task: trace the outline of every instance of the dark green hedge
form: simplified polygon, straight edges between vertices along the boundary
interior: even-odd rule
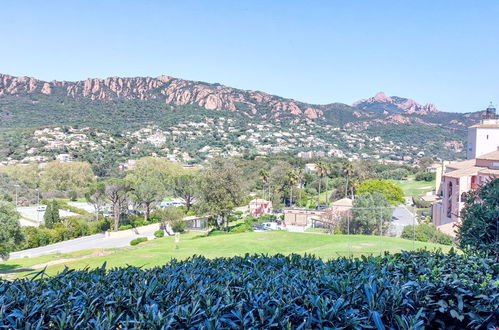
[[[182,262],[173,261],[166,266],[149,269],[142,269],[133,267],[76,271],[67,270],[57,276],[33,280],[0,281],[0,328],[97,328],[101,329],[126,328],[157,329],[162,328],[266,328],[322,329],[327,328],[444,328],[448,329],[491,328],[499,324],[498,264],[495,260],[452,254],[431,253],[425,251],[364,258],[355,260],[342,258],[326,262],[309,256],[249,256],[209,260],[198,256]]]

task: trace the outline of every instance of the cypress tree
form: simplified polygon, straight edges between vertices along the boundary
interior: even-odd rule
[[[46,228],[50,228],[49,229],[53,228],[53,224],[52,209],[52,203],[49,202],[46,207],[44,215],[44,220]]]

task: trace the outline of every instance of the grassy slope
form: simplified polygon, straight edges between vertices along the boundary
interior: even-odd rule
[[[380,251],[380,242],[382,251],[396,252],[402,250],[409,250],[413,248],[413,242],[408,240],[385,237],[381,240],[377,236],[345,235],[330,235],[294,233],[273,231],[269,232],[234,234],[225,234],[208,237],[201,237],[197,234],[183,234],[177,250],[173,237],[167,237],[143,243],[137,246],[110,250],[113,254],[66,262],[66,263],[49,266],[47,270],[49,274],[55,274],[66,266],[70,268],[100,267],[106,260],[108,267],[113,267],[130,265],[150,267],[167,263],[171,258],[184,259],[194,255],[201,255],[211,258],[257,253],[272,254],[308,253],[324,258],[331,258],[349,255],[349,250],[355,257],[364,254],[371,254],[378,255]],[[60,255],[55,255],[14,260],[0,263],[0,271],[4,271],[22,268],[27,268],[50,261],[62,259],[79,257],[90,254],[96,250]],[[451,247],[426,243],[416,242],[414,247],[431,249],[438,248],[446,251]],[[19,276],[30,272],[17,273]]]
[[[420,196],[424,195],[428,192],[434,190],[435,185],[435,181],[429,181],[431,182],[423,181],[416,181],[414,176],[410,176],[407,180],[402,180],[394,181],[403,189],[405,196]]]

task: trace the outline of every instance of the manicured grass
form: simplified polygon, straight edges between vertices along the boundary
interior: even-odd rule
[[[407,180],[398,180],[394,181],[403,189],[405,196],[420,196],[424,195],[428,192],[434,190],[435,186],[435,181],[416,181],[414,176],[410,176]]]
[[[326,259],[342,256],[378,255],[384,251],[394,252],[421,248],[435,249],[440,248],[444,251],[448,251],[450,247],[429,243],[413,242],[409,240],[386,237],[355,235],[317,235],[302,233],[292,233],[284,231],[271,231],[267,232],[232,234],[222,234],[214,236],[203,236],[196,233],[182,234],[180,243],[176,244],[173,237],[167,237],[143,243],[137,246],[106,250],[112,254],[101,256],[89,256],[97,250],[79,252],[61,255],[55,255],[32,258],[18,259],[0,263],[0,271],[9,271],[41,264],[60,259],[80,258],[79,260],[69,261],[47,267],[47,274],[54,274],[60,271],[65,267],[79,269],[87,267],[94,268],[99,267],[106,261],[108,267],[115,267],[128,265],[150,267],[164,264],[173,258],[178,259],[185,259],[194,255],[201,255],[210,258],[235,256],[247,253],[254,254],[311,254]],[[15,274],[10,274],[9,277],[18,277],[33,271],[26,271]],[[86,254],[89,258],[83,258]]]

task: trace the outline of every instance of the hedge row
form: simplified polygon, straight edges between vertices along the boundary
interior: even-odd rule
[[[172,261],[166,266],[149,269],[130,267],[106,270],[104,265],[101,269],[77,271],[67,270],[54,277],[44,277],[40,272],[36,280],[0,281],[0,328],[133,328],[148,329],[171,328],[233,328],[284,328],[307,329],[342,328],[444,328],[448,329],[489,328],[499,325],[499,266],[495,260],[452,254],[433,253],[422,251],[356,259],[341,258],[325,262],[310,256],[249,256],[209,260],[202,257],[195,257],[183,262]]]

